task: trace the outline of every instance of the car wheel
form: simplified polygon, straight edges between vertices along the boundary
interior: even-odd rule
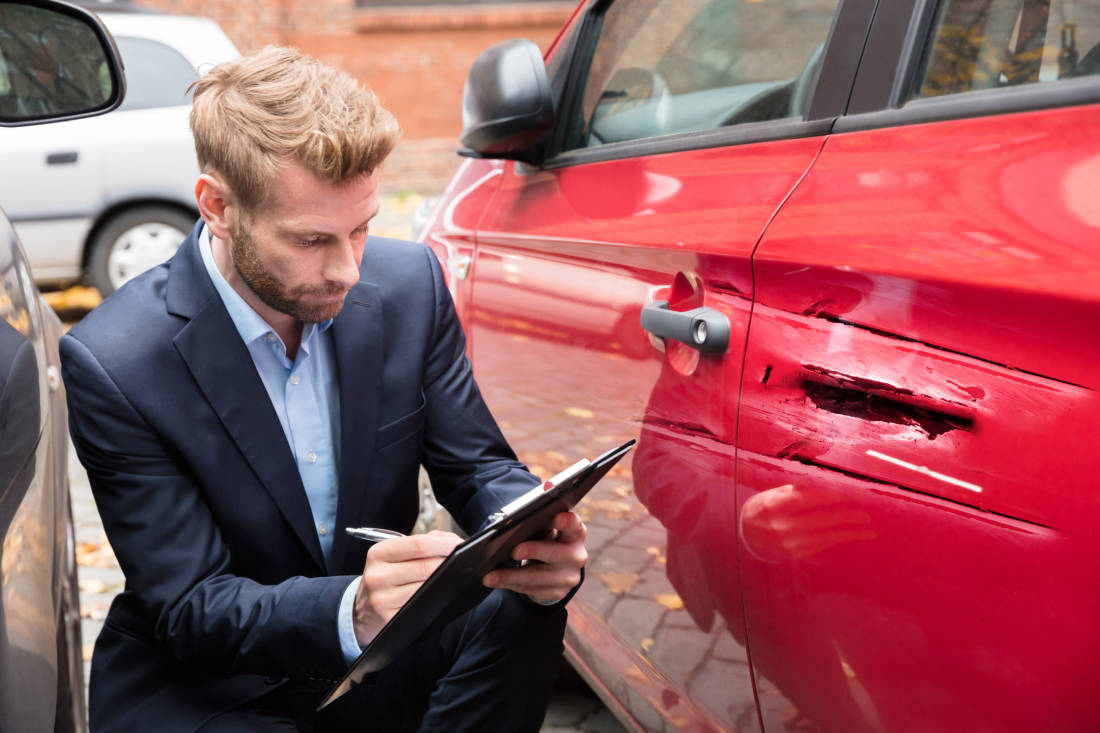
[[[77,571],[75,556],[75,535],[70,508],[66,531],[67,535],[57,627],[57,652],[58,660],[56,710],[54,733],[82,733],[87,731],[87,714],[84,685],[82,636]]]
[[[107,221],[93,238],[89,263],[89,280],[105,296],[113,292],[130,279],[170,258],[194,225],[194,217],[179,210],[164,206],[145,206],[126,210]]]

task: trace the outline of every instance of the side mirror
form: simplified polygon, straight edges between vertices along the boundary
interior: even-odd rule
[[[90,116],[111,111],[122,102],[125,90],[122,62],[113,40],[101,22],[89,11],[55,0],[21,0],[0,3],[0,126],[15,126]]]
[[[478,56],[467,77],[463,99],[463,132],[460,141],[477,157],[502,158],[534,162],[535,148],[547,135],[554,123],[554,104],[546,68],[538,47],[527,39],[513,39],[493,45]]]

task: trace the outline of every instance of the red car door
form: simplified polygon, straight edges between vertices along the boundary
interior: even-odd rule
[[[1095,487],[1100,466],[1099,323],[1100,139],[1089,133],[1100,118],[1100,86],[1086,51],[1100,41],[1100,9],[1067,3],[946,0],[910,56],[899,54],[910,14],[899,7],[877,16],[865,56],[881,67],[912,70],[911,83],[897,86],[893,74],[861,69],[849,109],[811,170],[770,226],[755,256],[756,300],[745,362],[738,445],[742,583],[748,636],[765,730],[972,731],[1096,730],[1100,724],[1093,672],[1100,647],[1100,555],[1095,527],[1100,508]]]
[[[752,293],[750,255],[764,227],[820,151],[835,93],[813,94],[818,73],[847,92],[855,56],[842,44],[834,55],[823,50],[837,3],[692,1],[605,3],[578,18],[571,73],[554,132],[556,151],[541,167],[499,162],[479,164],[500,183],[478,223],[469,324],[475,373],[492,411],[523,461],[544,476],[638,435],[636,454],[599,485],[578,509],[589,530],[587,579],[571,607],[566,647],[585,674],[622,715],[643,729],[758,730],[759,723],[747,654],[738,577],[733,449],[738,387]],[[690,331],[693,317],[707,320],[709,332]]]

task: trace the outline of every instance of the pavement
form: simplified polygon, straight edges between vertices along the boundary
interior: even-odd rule
[[[95,640],[101,630],[106,613],[114,596],[123,589],[124,578],[104,532],[85,472],[70,444],[69,457],[69,473],[76,540],[86,684],[90,674],[90,661]],[[554,691],[541,731],[545,733],[625,733],[625,729],[613,716],[596,696],[571,670],[565,669]],[[407,238],[412,214],[424,199],[417,195],[384,196],[381,213],[372,226],[372,234]],[[99,302],[96,294],[85,289],[75,288],[53,294],[51,304],[69,320],[75,319]]]

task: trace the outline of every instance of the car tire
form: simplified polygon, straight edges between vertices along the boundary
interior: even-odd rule
[[[195,217],[181,210],[166,206],[142,206],[125,210],[106,221],[93,236],[90,253],[88,278],[104,297],[111,293],[131,278],[170,258],[194,225]]]
[[[87,711],[84,685],[82,636],[77,568],[75,557],[75,533],[70,509],[68,513],[66,528],[67,536],[65,554],[63,560],[60,599],[57,621],[57,689],[54,733],[87,733]]]

